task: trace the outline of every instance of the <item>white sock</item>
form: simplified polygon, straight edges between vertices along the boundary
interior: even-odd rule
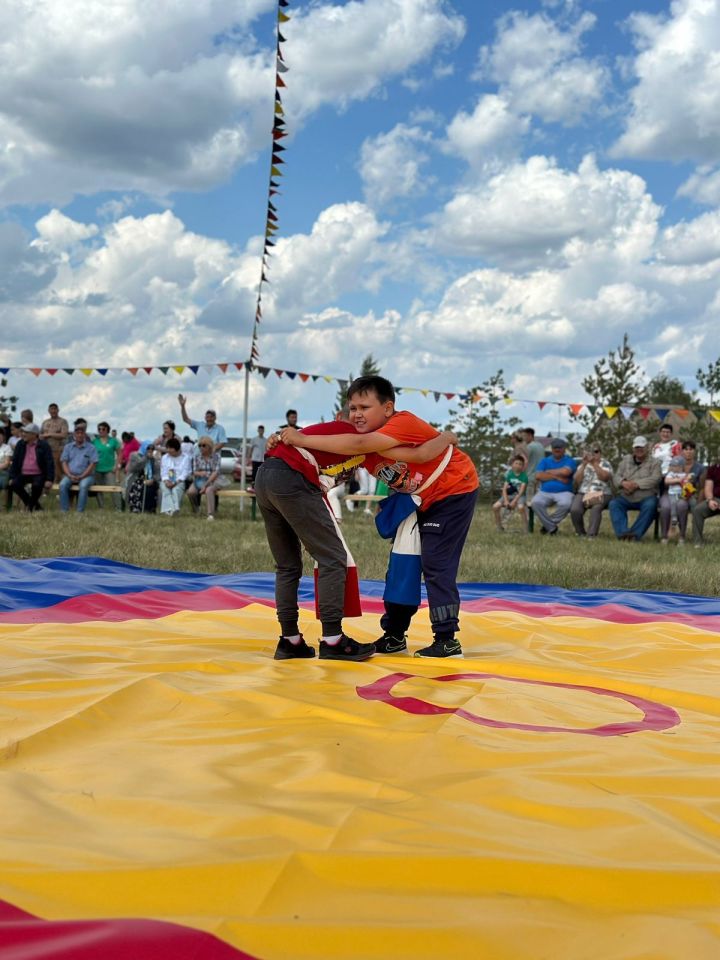
[[[334,636],[323,636],[322,639],[323,642],[329,645],[335,645],[341,640],[342,634]]]
[[[292,636],[284,636],[284,638],[294,645],[300,644],[302,638],[300,634]]]

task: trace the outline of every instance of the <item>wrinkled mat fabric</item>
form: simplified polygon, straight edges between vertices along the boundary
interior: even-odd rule
[[[444,661],[382,656],[362,664],[272,660],[277,635],[271,575],[208,576],[142,569],[95,558],[0,561],[0,760],[0,957],[13,960],[324,959],[337,960],[488,958],[495,960],[619,960],[720,957],[720,600],[663,593],[576,591],[512,584],[463,584],[461,624],[465,659]],[[377,637],[382,583],[361,582],[364,616],[345,625],[358,640]],[[301,624],[310,643],[318,640],[311,579],[303,582]],[[411,652],[430,639],[427,611],[422,608],[408,636]]]

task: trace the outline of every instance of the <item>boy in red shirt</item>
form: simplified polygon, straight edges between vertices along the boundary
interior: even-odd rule
[[[268,542],[276,564],[276,609],[282,633],[275,654],[275,659],[313,658],[315,652],[299,633],[298,588],[302,572],[301,544],[318,564],[317,590],[319,616],[323,627],[318,656],[323,659],[358,661],[367,659],[376,651],[373,643],[359,643],[345,634],[342,625],[345,601],[348,552],[325,496],[325,490],[347,479],[365,459],[364,454],[322,452],[314,447],[322,440],[349,437],[356,442],[359,438],[355,427],[343,420],[304,427],[301,435],[313,446],[312,453],[280,443],[266,452],[266,459],[258,470],[255,482],[256,501],[263,515]],[[454,437],[432,431],[429,442],[420,447],[392,450],[397,444],[388,444],[387,455],[413,461],[434,458],[443,452]]]
[[[455,636],[459,626],[460,599],[456,581],[460,558],[473,516],[479,484],[475,466],[467,455],[455,447],[447,464],[438,477],[422,492],[419,519],[422,567],[426,588],[434,643],[414,654],[423,657],[462,657],[462,648]],[[412,413],[394,410],[395,393],[391,383],[381,376],[359,377],[348,388],[349,418],[361,435],[312,436],[287,428],[281,434],[286,444],[339,455],[366,454],[365,466],[394,490],[411,494],[419,490],[440,466],[443,459],[442,452],[429,461],[411,463],[396,450],[392,454],[399,462],[393,463],[386,456],[393,447],[421,444],[438,436],[437,431]],[[376,653],[399,653],[407,650],[406,632],[417,607],[386,601],[381,626],[385,633],[375,643]]]

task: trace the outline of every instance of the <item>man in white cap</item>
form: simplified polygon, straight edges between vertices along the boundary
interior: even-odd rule
[[[639,541],[652,523],[657,511],[658,491],[662,473],[660,461],[648,455],[648,440],[643,436],[636,436],[633,441],[633,452],[623,458],[615,475],[615,484],[619,494],[611,500],[608,508],[615,533],[619,540]],[[628,528],[628,511],[638,511],[638,515],[632,526]]]

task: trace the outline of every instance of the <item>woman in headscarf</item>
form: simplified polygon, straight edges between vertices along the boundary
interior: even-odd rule
[[[154,455],[155,451],[154,444],[149,441],[144,441],[140,446],[139,450],[132,452],[128,461],[125,496],[129,512],[138,513],[145,512],[156,513],[160,469],[160,464]]]

